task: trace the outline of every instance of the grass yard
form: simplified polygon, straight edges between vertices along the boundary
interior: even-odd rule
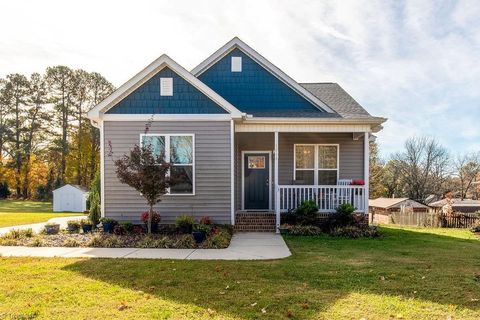
[[[0,200],[0,227],[4,227],[18,225],[45,222],[52,218],[70,216],[78,216],[78,213],[54,213],[52,207],[52,203],[48,202],[28,201]]]
[[[383,227],[384,238],[355,240],[324,237],[288,237],[287,241],[293,253],[291,258],[274,261],[198,261],[31,258],[0,258],[0,318],[79,319],[109,318],[130,319],[381,319],[480,319],[480,241],[467,230],[425,229],[404,229]]]

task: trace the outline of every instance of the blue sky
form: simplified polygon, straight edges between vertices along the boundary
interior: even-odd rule
[[[252,1],[138,1],[118,1],[8,1],[2,2],[2,12],[0,42],[0,77],[12,72],[28,73],[43,70],[49,65],[63,64],[101,73],[118,86],[161,54],[166,53],[189,70],[234,36],[238,36],[299,82],[338,82],[372,114],[389,118],[378,138],[383,156],[399,150],[406,138],[415,135],[427,135],[435,137],[453,153],[480,151],[480,1]]]

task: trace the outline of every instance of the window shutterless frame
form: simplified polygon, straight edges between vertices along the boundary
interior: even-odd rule
[[[294,144],[293,156],[294,160],[293,165],[293,180],[296,181],[296,171],[314,171],[314,185],[318,185],[318,171],[337,171],[337,182],[339,178],[339,165],[340,167],[339,158],[339,144]],[[318,158],[319,152],[319,146],[335,146],[337,153],[337,164],[335,169],[331,169],[319,168]],[[297,146],[314,146],[314,168],[296,168],[297,159],[296,158],[296,152]]]
[[[195,157],[195,134],[187,133],[188,134],[182,133],[171,133],[167,134],[159,133],[148,133],[146,134],[140,134],[140,146],[144,145],[143,144],[143,137],[149,136],[150,137],[160,136],[165,138],[165,161],[170,163],[171,152],[170,147],[170,140],[172,136],[179,136],[186,137],[184,136],[192,137],[192,164],[170,164],[173,166],[192,166],[192,193],[170,193],[170,188],[166,195],[171,196],[190,196],[195,195],[196,174]]]

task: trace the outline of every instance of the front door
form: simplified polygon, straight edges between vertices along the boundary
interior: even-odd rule
[[[248,153],[244,154],[243,164],[244,166],[244,209],[249,210],[269,210],[269,195],[270,183],[269,178],[270,174],[269,172],[270,168],[269,157],[269,153]]]

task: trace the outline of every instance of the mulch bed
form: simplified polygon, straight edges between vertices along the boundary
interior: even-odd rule
[[[122,248],[221,248],[225,248],[229,246],[232,235],[232,231],[227,228],[218,228],[215,233],[207,235],[207,239],[198,245],[191,234],[134,234],[116,235],[97,231],[90,233],[70,233],[63,231],[57,234],[49,235],[42,233],[37,234],[23,231],[7,234],[0,237],[0,245],[7,246],[53,247],[99,247]]]

